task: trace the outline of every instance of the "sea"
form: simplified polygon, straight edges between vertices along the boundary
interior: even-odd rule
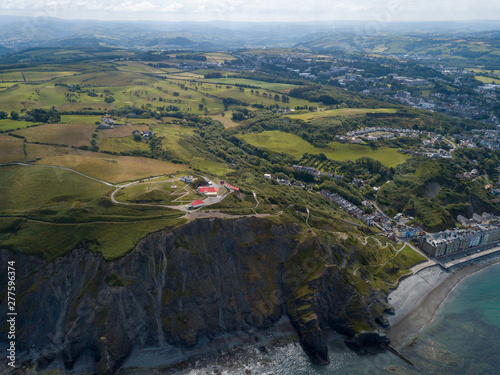
[[[500,374],[500,262],[469,276],[456,286],[435,314],[434,319],[413,336],[408,338],[400,349],[401,353],[413,362],[414,366],[408,364],[390,352],[361,356],[348,349],[343,342],[343,337],[332,332],[326,334],[331,364],[327,366],[316,366],[311,363],[298,344],[293,343],[273,348],[268,354],[250,347],[235,355],[218,359],[214,358],[211,364],[172,373],[176,375],[185,374],[195,375],[210,374],[245,375],[249,374],[268,375],[303,375],[410,374],[450,374],[465,375]]]

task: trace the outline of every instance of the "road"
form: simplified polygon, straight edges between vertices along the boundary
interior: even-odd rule
[[[434,259],[439,263],[445,268],[447,269],[466,262],[500,251],[500,242],[495,244],[483,245],[472,249],[468,249],[463,251],[454,253],[441,257]]]

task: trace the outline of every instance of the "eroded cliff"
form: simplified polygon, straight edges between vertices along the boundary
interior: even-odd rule
[[[266,219],[244,218],[232,220],[210,219],[197,220],[173,230],[153,233],[141,240],[134,251],[118,261],[108,262],[82,248],[48,263],[38,258],[2,251],[0,255],[1,267],[5,268],[8,260],[17,261],[17,306],[21,313],[18,322],[18,350],[32,355],[41,368],[59,355],[69,369],[84,351],[93,351],[98,374],[111,374],[118,369],[134,347],[156,347],[168,344],[192,347],[229,332],[244,332],[270,326],[286,314],[296,329],[305,350],[316,363],[324,364],[328,362],[327,348],[323,340],[321,328],[327,325],[344,334],[352,335],[361,329],[374,329],[385,305],[381,296],[370,287],[362,294],[355,287],[349,272],[349,255],[342,245],[326,235],[318,237],[316,233],[297,224],[278,224]],[[5,289],[3,289],[0,313],[5,316]]]

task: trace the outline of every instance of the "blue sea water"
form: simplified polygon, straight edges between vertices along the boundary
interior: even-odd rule
[[[415,363],[415,368],[409,365],[391,353],[387,353],[365,356],[359,356],[345,347],[342,336],[332,333],[327,335],[331,364],[324,367],[312,365],[300,346],[293,344],[274,349],[268,354],[254,351],[228,362],[220,363],[214,362],[212,366],[184,371],[177,374],[228,374],[305,375],[400,374],[448,374],[467,375],[500,374],[500,264],[496,264],[470,276],[458,284],[438,310],[433,321],[405,343],[400,351]]]

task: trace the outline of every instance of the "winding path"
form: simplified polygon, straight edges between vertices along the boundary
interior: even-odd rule
[[[131,206],[158,207],[179,210],[187,213],[188,209],[187,205],[163,205],[140,203],[135,203],[121,202],[115,199],[115,195],[119,190],[136,184],[148,181],[152,183],[161,183],[178,181],[180,178],[158,181],[152,181],[153,180],[166,177],[164,175],[160,176],[145,178],[123,184],[115,184],[90,176],[76,170],[67,167],[47,165],[37,164],[33,164],[18,162],[12,162],[10,163],[0,163],[0,166],[13,166],[17,165],[21,166],[34,167],[52,168],[66,170],[111,187],[115,188],[110,197],[111,201],[116,204]],[[227,193],[210,201],[205,205],[210,205],[218,203],[224,199],[229,193]],[[210,180],[204,176],[199,176],[206,181]]]

